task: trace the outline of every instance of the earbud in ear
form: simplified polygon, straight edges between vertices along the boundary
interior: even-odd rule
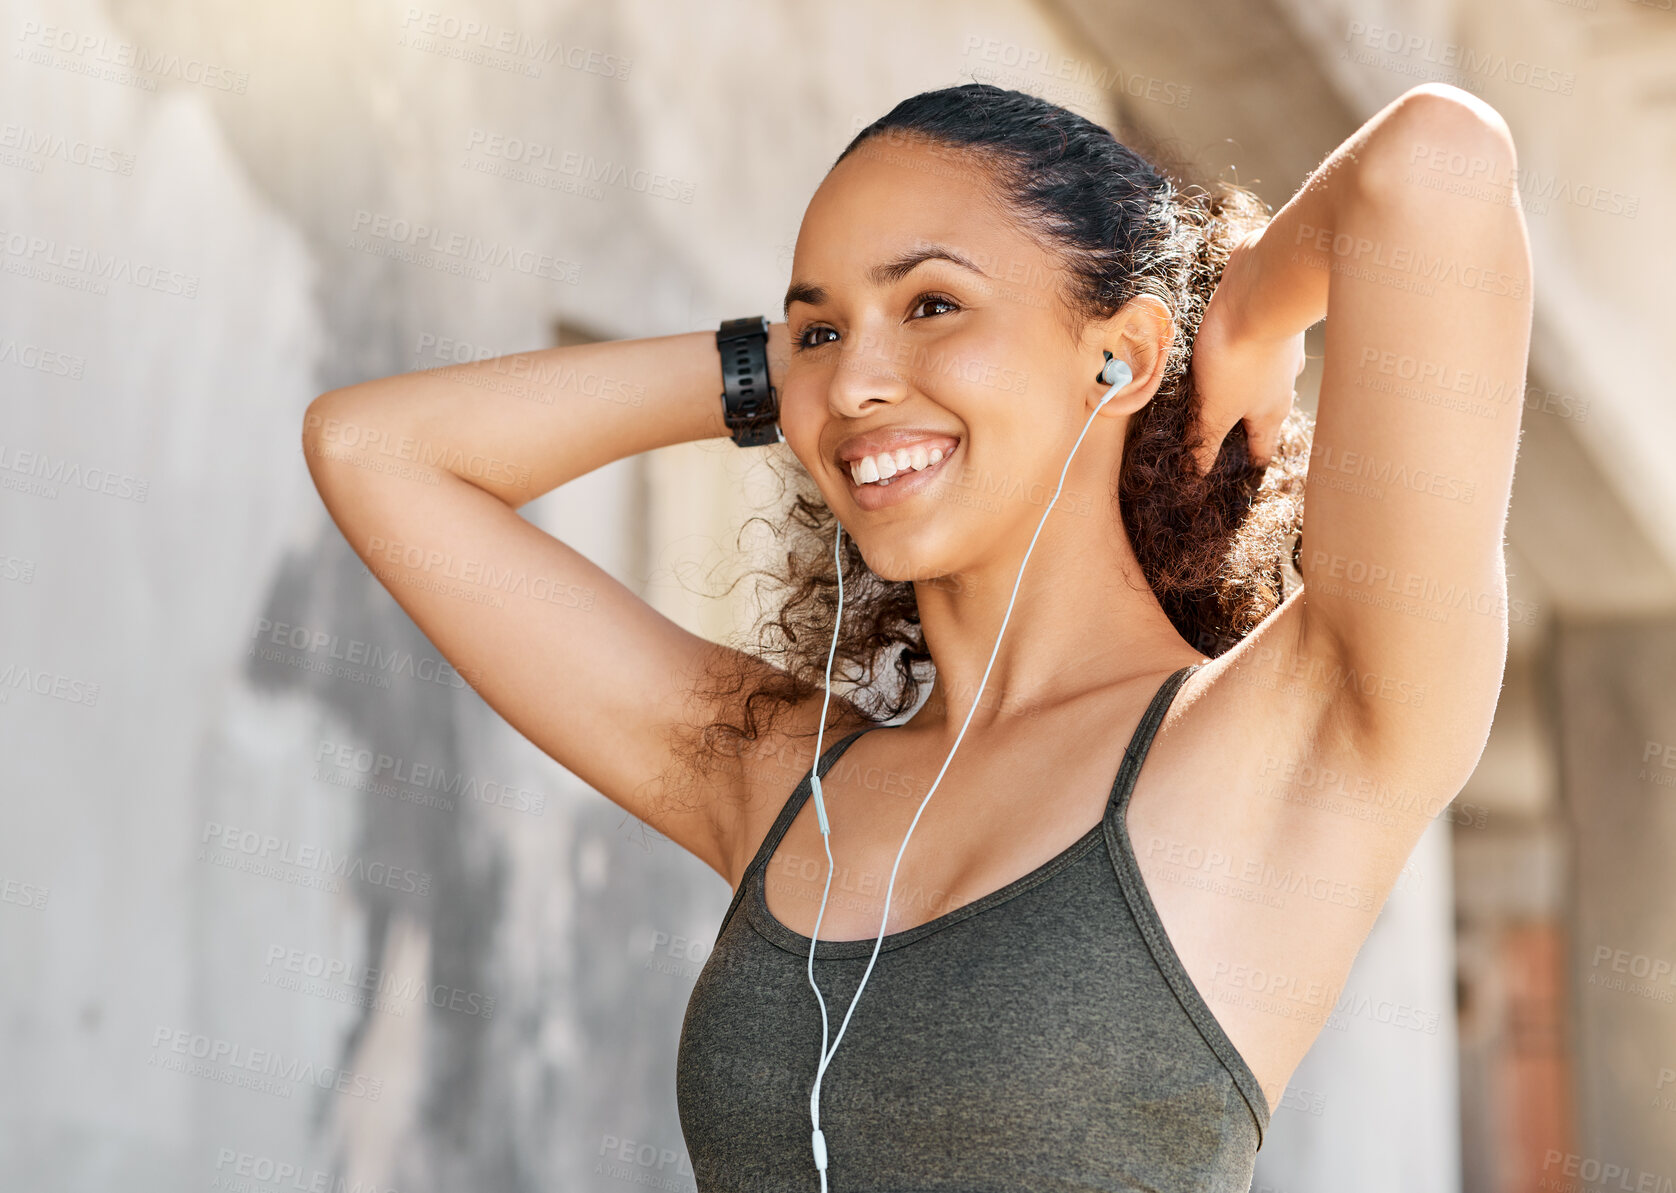
[[[1104,351],[1106,362],[1095,380],[1109,386],[1116,385],[1126,385],[1132,380],[1133,374],[1130,365],[1121,359],[1115,359],[1110,351]]]

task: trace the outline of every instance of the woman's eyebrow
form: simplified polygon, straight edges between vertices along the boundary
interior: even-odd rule
[[[876,286],[885,286],[895,283],[925,261],[936,259],[946,260],[985,277],[989,276],[967,257],[953,248],[939,245],[928,245],[907,251],[895,258],[872,267],[868,273],[869,280]],[[824,287],[811,283],[795,282],[787,289],[783,311],[789,318],[789,308],[795,301],[818,305],[826,301],[828,295]]]

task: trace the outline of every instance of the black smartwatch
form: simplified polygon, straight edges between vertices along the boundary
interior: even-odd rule
[[[777,393],[770,383],[767,354],[768,320],[762,316],[724,320],[715,336],[722,363],[724,418],[735,443],[743,448],[784,442],[778,423],[779,410]]]

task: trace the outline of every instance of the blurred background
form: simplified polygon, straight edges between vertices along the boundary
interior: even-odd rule
[[[1536,319],[1507,548],[1513,638],[1496,727],[1477,774],[1416,850],[1322,1035],[1277,1108],[1253,1188],[1275,1192],[1676,1189],[1676,486],[1669,230],[1676,171],[1676,2],[1621,0],[996,0],[850,4],[338,0],[255,6],[195,0],[0,2],[0,770],[0,1189],[165,1191],[692,1190],[674,1098],[674,1054],[686,1001],[730,895],[715,874],[593,793],[497,719],[352,555],[312,489],[299,444],[303,407],[323,390],[379,376],[557,344],[711,329],[725,317],[777,310],[805,202],[852,134],[912,93],[976,79],[1040,94],[1278,206],[1359,122],[1417,81],[1447,80],[1489,100],[1514,129],[1536,270]],[[689,629],[724,637],[750,623],[748,596],[705,597],[765,484],[762,456],[717,439],[616,462],[524,508]]]

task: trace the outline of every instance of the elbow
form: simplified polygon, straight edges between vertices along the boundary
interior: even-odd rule
[[[1409,89],[1375,116],[1360,159],[1360,191],[1369,198],[1387,201],[1394,195],[1447,194],[1451,187],[1507,188],[1517,194],[1517,157],[1512,133],[1504,118],[1493,106],[1464,89],[1445,83],[1429,82]]]
[[[300,442],[305,464],[317,487],[322,483],[322,470],[334,457],[330,443],[338,434],[342,419],[339,394],[342,390],[332,390],[317,396],[305,407],[300,436]]]
[[[336,409],[342,389],[334,389],[321,394],[312,400],[305,409],[302,423],[301,440],[306,449],[318,444],[329,428],[337,423],[340,416]]]
[[[331,395],[331,390],[314,398],[306,407],[304,413],[301,436],[305,446],[315,439],[324,424],[324,407],[327,400]]]
[[[1432,136],[1453,143],[1467,142],[1476,146],[1504,149],[1510,157],[1514,151],[1511,130],[1497,109],[1481,98],[1462,88],[1442,82],[1428,82],[1409,89],[1390,106]]]

